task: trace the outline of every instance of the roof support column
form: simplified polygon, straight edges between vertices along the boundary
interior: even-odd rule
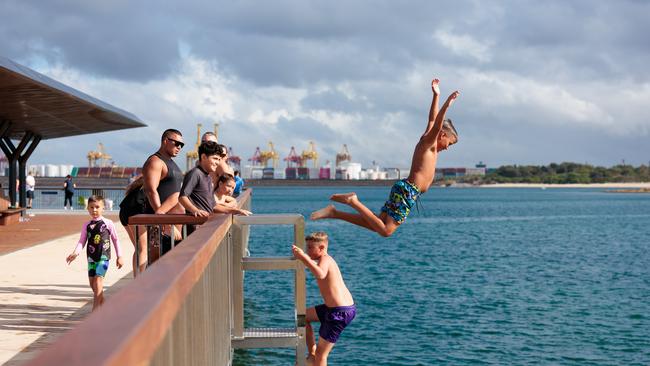
[[[16,164],[19,157],[27,144],[28,139],[24,138],[33,133],[27,132],[17,147],[15,147],[8,135],[8,127],[0,142],[0,147],[7,157],[9,164],[9,187],[10,203],[12,207],[16,207],[16,183],[17,177]],[[24,192],[24,180],[22,186]]]
[[[27,172],[25,171],[27,160],[32,153],[36,147],[34,144],[34,138],[36,137],[33,132],[27,131],[20,142],[18,148],[21,152],[18,156],[18,178],[20,182],[20,188],[18,191],[18,202],[20,203],[20,207],[27,207]],[[22,145],[22,149],[20,148]],[[23,150],[25,151],[23,154]]]
[[[26,141],[26,146],[32,141],[23,154],[19,156],[18,161],[19,165],[20,187],[19,201],[21,207],[26,207],[26,165],[27,161],[41,140],[41,136],[36,135],[28,131],[23,138],[23,141]]]
[[[3,152],[8,160],[9,166],[9,185],[8,189],[10,201],[10,205],[14,207],[16,202],[15,199],[15,181],[15,160],[11,160],[13,155],[11,150],[6,146],[4,142],[5,138],[8,138],[9,131],[11,127],[11,122],[7,120],[3,120],[0,124],[0,148]]]

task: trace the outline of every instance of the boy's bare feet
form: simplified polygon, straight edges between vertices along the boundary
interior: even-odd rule
[[[352,192],[349,193],[335,194],[333,194],[330,198],[330,200],[348,205],[358,198],[357,197],[356,193]]]
[[[316,211],[311,214],[310,217],[311,220],[317,220],[332,217],[335,210],[335,206],[330,204],[326,207],[322,209]]]
[[[435,78],[437,79],[433,79],[432,82],[431,87],[432,85],[432,90],[435,95],[439,95],[440,94],[439,83],[439,79]]]
[[[460,94],[460,92],[458,91],[454,91],[448,98],[446,102],[448,106],[451,106],[455,100]]]

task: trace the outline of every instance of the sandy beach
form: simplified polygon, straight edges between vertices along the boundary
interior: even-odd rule
[[[510,183],[490,184],[480,185],[481,188],[600,188],[604,189],[619,188],[625,189],[646,188],[650,188],[650,182],[639,182],[637,183],[602,183],[580,184],[542,184]]]

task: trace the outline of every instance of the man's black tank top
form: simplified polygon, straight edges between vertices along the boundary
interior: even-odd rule
[[[171,158],[167,158],[163,156],[158,152],[157,152],[151,156],[156,156],[162,160],[167,167],[167,174],[164,178],[160,180],[157,190],[161,203],[165,201],[168,197],[175,193],[181,192],[180,191],[183,180],[182,172],[175,162]],[[149,209],[152,206],[148,205]]]

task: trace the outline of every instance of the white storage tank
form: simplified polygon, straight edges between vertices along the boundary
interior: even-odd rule
[[[68,175],[71,174],[73,167],[74,166],[70,165],[62,164],[63,165],[59,165],[59,176],[63,177]]]
[[[386,178],[384,179],[396,180],[400,179],[399,173],[401,172],[397,169],[393,169],[395,168],[391,169],[388,169],[386,172]]]
[[[45,172],[45,176],[50,177],[60,177],[59,166],[57,165],[47,164],[46,167]]]
[[[248,165],[245,165],[241,170],[241,175],[243,179],[251,179],[252,173],[252,166]]]
[[[46,169],[45,165],[39,164],[37,165],[30,165],[27,172],[28,173],[31,171],[35,176],[39,176],[41,177],[45,176],[46,170]]]
[[[343,162],[340,167],[343,171],[343,179],[353,180],[357,180],[361,179],[361,175],[362,167],[360,163],[344,162]]]
[[[363,180],[367,180],[369,176],[368,171],[366,170],[362,170],[359,175],[359,179]]]

